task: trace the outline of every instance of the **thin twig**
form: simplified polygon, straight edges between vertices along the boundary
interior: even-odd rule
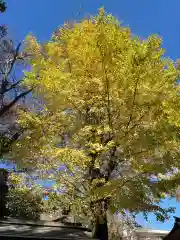
[[[139,78],[137,78],[135,85],[135,87],[133,95],[133,99],[131,108],[131,112],[129,118],[129,120],[127,124],[126,129],[128,129],[132,119],[134,106],[135,104],[136,95],[137,91],[138,81],[139,83]]]

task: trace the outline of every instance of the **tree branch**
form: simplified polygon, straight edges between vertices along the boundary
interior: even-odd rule
[[[1,92],[0,90],[1,95],[2,95],[16,87],[21,81],[22,83],[22,80],[19,81],[13,84],[8,88],[7,89],[8,81],[8,77],[11,73],[13,69],[15,62],[18,58],[20,46],[21,46],[21,43],[19,43],[17,47],[11,63],[9,70],[3,74],[5,75],[1,85]]]
[[[135,85],[135,87],[133,95],[133,99],[131,108],[131,112],[129,118],[129,120],[127,124],[126,129],[128,129],[132,119],[134,106],[135,104],[135,100],[137,91],[138,81],[139,83],[139,78],[137,78]]]
[[[5,79],[6,77],[5,82],[7,80],[7,76],[10,75],[10,74],[12,71],[15,61],[16,61],[19,54],[19,50],[21,46],[21,43],[19,43],[17,47],[12,61],[11,64],[10,68],[6,74],[6,75]]]
[[[125,138],[135,127],[139,125],[139,121],[141,121],[145,115],[146,114],[142,114],[139,119],[138,119],[136,124],[135,124],[127,131],[126,131],[124,135],[121,139]],[[129,123],[130,125],[130,123],[132,119],[132,117]],[[149,107],[148,105],[148,109],[149,111]]]
[[[0,117],[1,117],[15,104],[23,97],[30,93],[30,91],[31,93],[33,89],[32,88],[20,94],[16,97],[8,104],[4,106],[0,109]]]
[[[10,87],[6,88],[4,92],[3,93],[3,94],[13,89],[19,84],[24,81],[22,79],[20,80],[15,83],[10,85]]]

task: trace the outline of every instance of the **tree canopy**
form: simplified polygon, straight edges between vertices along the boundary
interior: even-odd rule
[[[9,214],[9,216],[26,220],[38,220],[40,219],[40,215],[44,212],[44,206],[43,199],[41,195],[41,194],[34,190],[27,188],[29,187],[23,186],[25,187],[10,188],[7,198],[7,203]]]
[[[161,46],[162,39],[154,35],[150,36],[146,39],[141,39],[133,35],[128,27],[124,27],[111,15],[106,15],[103,8],[97,16],[77,22],[66,24],[55,32],[51,40],[45,44],[41,44],[32,36],[28,36],[26,50],[33,56],[30,60],[31,71],[26,72],[23,86],[33,89],[33,94],[41,103],[41,110],[34,112],[21,111],[19,122],[23,128],[27,130],[21,139],[14,145],[11,156],[19,164],[37,170],[40,178],[52,178],[56,180],[55,190],[60,192],[63,199],[68,201],[74,211],[91,217],[96,224],[105,222],[107,209],[113,212],[119,211],[123,213],[127,210],[135,214],[139,212],[154,212],[159,220],[164,220],[172,209],[161,209],[158,204],[166,194],[173,194],[180,182],[179,169],[180,165],[179,156],[179,128],[180,124],[179,109],[180,104],[179,93],[179,61],[175,62],[164,56],[164,50]],[[95,237],[100,236],[95,229]],[[101,235],[100,239],[108,239]]]

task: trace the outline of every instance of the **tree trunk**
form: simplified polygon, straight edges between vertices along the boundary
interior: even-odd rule
[[[102,216],[96,216],[96,220],[95,222],[93,234],[93,238],[101,240],[108,240],[108,231],[107,218],[106,213]]]

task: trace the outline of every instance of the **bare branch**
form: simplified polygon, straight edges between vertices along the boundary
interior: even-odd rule
[[[8,104],[4,106],[0,109],[0,117],[1,117],[14,105],[23,97],[30,93],[30,91],[31,93],[33,89],[32,88],[20,94],[16,97]]]
[[[14,57],[11,63],[11,66],[9,70],[6,74],[6,77],[5,82],[7,80],[7,76],[10,75],[14,66],[15,62],[16,61],[19,54],[19,50],[21,46],[21,43],[19,43],[16,49]]]
[[[5,93],[8,92],[13,89],[19,84],[24,81],[22,79],[20,80],[15,83],[10,85],[11,86],[7,88],[3,91],[4,92],[0,94],[3,94]]]

